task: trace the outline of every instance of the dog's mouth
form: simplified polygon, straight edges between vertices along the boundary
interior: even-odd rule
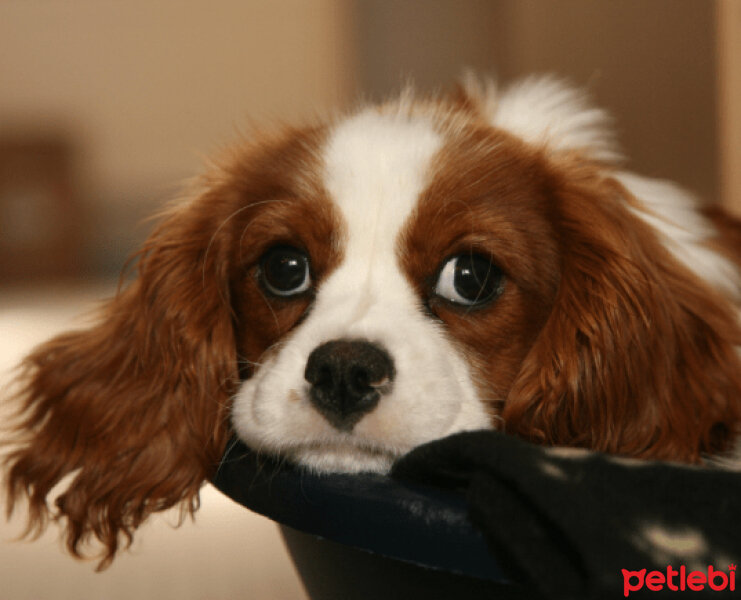
[[[352,440],[343,441],[333,440],[329,441],[317,441],[300,443],[281,449],[280,454],[295,463],[316,472],[334,472],[355,473],[366,472],[385,473],[389,471],[394,461],[405,452],[399,450],[362,444]]]

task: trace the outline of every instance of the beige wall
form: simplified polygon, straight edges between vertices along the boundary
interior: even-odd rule
[[[487,74],[499,68],[492,45],[496,37],[495,23],[500,0],[349,0],[352,4],[357,43],[358,85],[363,92],[376,100],[397,92],[407,80],[413,82],[417,89],[432,91],[448,87],[459,78],[465,66]]]
[[[175,185],[201,168],[201,157],[232,138],[252,121],[261,123],[271,119],[292,120],[309,117],[342,101],[346,97],[349,66],[353,61],[343,0],[221,0],[214,2],[191,0],[64,1],[8,0],[0,3],[0,133],[57,130],[68,133],[76,149],[78,183],[97,229],[125,236],[138,217],[172,194]]]
[[[629,159],[628,165],[648,175],[672,179],[695,191],[708,203],[719,200],[716,94],[715,28],[714,3],[694,0],[623,0],[612,2],[588,0],[560,0],[556,2],[542,2],[538,0],[505,0],[499,3],[499,48],[505,76],[547,71],[560,73],[588,86],[599,103],[614,114],[619,137]]]
[[[363,19],[357,23],[361,72],[366,88],[380,96],[398,87],[399,74],[409,74],[426,89],[450,83],[467,64],[497,75],[502,82],[533,73],[551,72],[570,79],[576,84],[588,87],[599,103],[614,114],[621,144],[630,160],[629,165],[644,174],[673,179],[695,191],[708,202],[719,199],[714,1],[696,0],[408,0],[402,2],[354,0]]]
[[[95,0],[65,0],[61,2],[11,0],[0,3],[0,123],[4,127],[50,123],[79,132],[87,181],[102,195],[116,197],[121,189],[142,184],[161,183],[191,174],[200,164],[199,155],[228,140],[251,119],[304,117],[336,103],[344,94],[345,60],[350,45],[344,42],[342,3],[335,0],[289,0],[267,1],[222,0],[218,2],[129,0],[120,3]]]
[[[721,161],[720,167],[722,195],[726,206],[736,214],[741,216],[741,0],[719,0],[717,14],[719,73],[719,96],[718,100]]]
[[[715,2],[691,0],[622,0],[613,3],[590,0],[303,0],[177,0],[112,2],[96,0],[7,0],[0,3],[0,131],[67,131],[75,150],[75,173],[84,205],[89,249],[115,268],[146,230],[134,224],[175,193],[178,182],[201,169],[201,159],[252,122],[300,120],[343,103],[357,92],[374,98],[394,92],[408,76],[424,90],[448,86],[465,66],[500,75],[503,80],[531,72],[553,71],[590,88],[600,103],[614,112],[620,137],[633,168],[647,174],[676,180],[713,202],[721,195],[719,146],[724,148],[724,194],[741,187],[735,165],[740,160],[727,149],[738,148],[734,110],[720,111],[731,119],[718,128],[718,108],[740,106],[717,93],[716,24],[729,25],[729,19],[715,20]],[[721,60],[720,75],[741,72]],[[737,12],[741,1],[723,0]]]

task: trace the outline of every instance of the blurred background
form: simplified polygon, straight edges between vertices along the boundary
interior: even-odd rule
[[[3,0],[0,4],[0,385],[7,393],[10,367],[34,344],[73,324],[110,292],[125,258],[148,233],[143,219],[177,194],[183,181],[200,171],[203,159],[255,123],[296,122],[367,99],[385,98],[410,79],[425,92],[446,88],[469,66],[504,81],[535,72],[553,72],[589,89],[596,101],[613,113],[630,168],[651,176],[672,179],[696,192],[706,203],[721,203],[741,215],[741,0],[397,0],[126,0]],[[157,598],[200,599],[232,598],[297,599],[305,597],[272,523],[242,510],[207,486],[198,520],[174,531],[170,514],[154,520],[110,570],[101,575],[63,555],[54,530],[34,544],[11,542],[21,523],[0,524],[0,600]]]

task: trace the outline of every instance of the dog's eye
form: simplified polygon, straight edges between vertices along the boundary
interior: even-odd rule
[[[277,246],[268,250],[262,257],[260,261],[260,277],[266,289],[274,295],[286,297],[303,293],[311,287],[311,279],[309,267],[309,258],[303,251],[289,246]]]
[[[439,273],[434,291],[436,295],[453,303],[468,306],[480,305],[492,300],[502,293],[504,278],[502,271],[487,258],[481,255],[468,253],[455,256],[446,261]]]

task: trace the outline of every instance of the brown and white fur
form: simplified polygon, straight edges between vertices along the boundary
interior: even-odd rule
[[[197,192],[168,210],[138,256],[137,277],[105,306],[95,327],[62,335],[39,347],[25,362],[22,418],[15,424],[16,446],[7,458],[9,505],[28,499],[32,526],[43,527],[51,513],[66,526],[68,546],[77,555],[83,542],[96,537],[105,545],[104,565],[150,513],[179,504],[195,511],[199,487],[213,474],[231,431],[255,449],[289,458],[317,471],[386,471],[396,458],[421,443],[464,430],[494,427],[538,443],[584,447],[622,455],[699,463],[709,456],[732,456],[741,421],[740,306],[741,225],[717,210],[704,211],[679,187],[623,171],[603,112],[588,105],[580,93],[551,78],[528,79],[504,91],[470,80],[451,96],[421,101],[409,93],[381,106],[366,107],[323,124],[281,131],[240,145],[201,178]],[[459,297],[457,268],[475,256],[498,280],[485,299]],[[287,294],[270,286],[271,271],[287,266],[273,249],[289,248],[305,258],[306,274]],[[46,497],[65,476],[70,481],[50,510]],[[349,406],[345,393],[360,369],[360,392]]]

